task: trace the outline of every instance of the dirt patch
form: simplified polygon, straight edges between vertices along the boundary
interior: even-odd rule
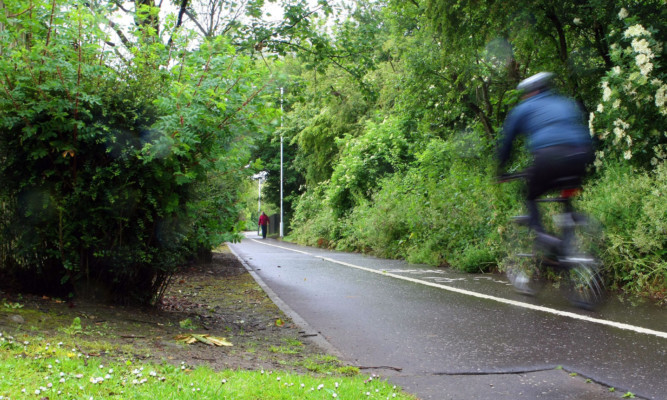
[[[188,267],[175,276],[159,309],[109,306],[78,301],[66,302],[45,297],[27,296],[8,296],[0,291],[0,331],[15,335],[27,335],[48,341],[63,336],[76,338],[78,350],[85,354],[123,361],[140,359],[157,362],[185,363],[190,366],[206,365],[214,369],[284,370],[303,372],[316,370],[314,363],[329,364],[333,361],[284,315],[256,283],[233,254],[224,249],[215,253],[211,262]],[[203,343],[187,344],[175,339],[180,334],[203,334],[226,339],[234,345],[230,347],[209,346]],[[80,332],[74,320],[77,316],[81,320]]]

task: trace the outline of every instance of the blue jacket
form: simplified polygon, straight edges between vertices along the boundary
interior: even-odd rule
[[[512,147],[512,142],[518,134],[527,134],[527,146],[531,153],[542,148],[559,145],[570,145],[575,146],[592,144],[588,128],[584,123],[584,116],[577,104],[573,101],[550,91],[546,91],[537,94],[523,101],[511,111],[504,123],[502,143],[498,155],[501,168],[508,161]]]

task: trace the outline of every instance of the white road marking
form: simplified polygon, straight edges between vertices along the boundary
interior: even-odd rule
[[[303,254],[341,265],[377,274],[424,285],[434,287],[452,292],[488,300],[532,310],[589,322],[635,332],[659,337],[667,339],[667,332],[658,331],[623,323],[596,318],[537,305],[530,304],[467,290],[399,275],[383,270],[378,270],[357,265],[341,261],[286,247],[267,243],[253,239],[249,239],[261,244]]]

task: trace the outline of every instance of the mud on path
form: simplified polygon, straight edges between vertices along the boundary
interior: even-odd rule
[[[332,367],[340,366],[336,360],[314,344],[273,303],[229,250],[224,248],[219,252],[214,253],[212,262],[190,266],[175,275],[159,309],[110,306],[78,301],[71,303],[45,297],[29,296],[10,296],[0,291],[0,332],[17,336],[27,336],[46,342],[71,338],[79,351],[85,354],[123,362],[137,359],[194,366],[205,365],[215,369],[285,370],[297,372],[316,371],[325,366]],[[189,345],[175,339],[178,335],[195,333],[225,338],[234,345],[230,347],[211,346],[200,342]],[[77,316],[81,321],[81,330],[75,329],[73,322]],[[12,304],[21,305],[13,309]]]

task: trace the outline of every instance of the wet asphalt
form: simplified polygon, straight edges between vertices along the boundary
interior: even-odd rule
[[[248,233],[246,240],[229,245],[277,304],[304,329],[304,334],[344,360],[360,367],[363,373],[380,375],[421,399],[617,399],[630,392],[638,398],[667,400],[667,308],[645,304],[632,304],[612,297],[599,311],[583,311],[570,306],[556,289],[548,287],[536,297],[527,297],[514,292],[504,276],[492,274],[465,274],[428,266],[300,246],[271,239],[263,240],[254,233]]]

